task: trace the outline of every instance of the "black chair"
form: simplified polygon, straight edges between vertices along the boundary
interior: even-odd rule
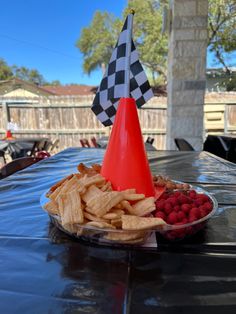
[[[16,172],[28,167],[37,162],[38,162],[44,158],[27,157],[23,157],[25,158],[20,158],[16,159],[9,163],[5,165],[1,168],[1,178],[4,178],[13,174]]]
[[[155,138],[149,137],[148,137],[146,141],[146,143],[148,143],[152,145],[153,145],[154,139]]]
[[[2,150],[0,150],[0,159],[2,159],[4,163],[5,165],[6,163],[5,152]]]
[[[94,136],[93,138],[92,136],[91,141],[94,147],[99,148],[101,147],[97,142],[96,138]]]
[[[89,147],[90,149],[91,146],[88,140],[89,139],[80,139],[81,146],[84,147]]]
[[[208,136],[205,142],[204,141],[203,150],[206,151],[207,151],[211,153],[224,159],[229,160],[230,147],[220,136]]]
[[[186,141],[185,139],[181,138],[175,138],[174,140],[177,147],[179,151],[194,151],[194,149],[191,144]]]
[[[51,145],[51,141],[46,140],[42,140],[40,141],[36,141],[33,146],[31,150],[30,155],[32,157],[36,156],[36,153],[40,151],[48,151],[48,149],[49,149]]]
[[[59,144],[60,140],[58,139],[54,139],[56,140],[52,143],[51,144],[50,148],[46,151],[49,151],[51,153],[52,153],[59,148]]]

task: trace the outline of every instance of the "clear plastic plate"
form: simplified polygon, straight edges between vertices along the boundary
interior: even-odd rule
[[[207,215],[200,219],[187,224],[179,225],[172,225],[168,224],[159,226],[154,228],[142,230],[133,230],[111,229],[103,229],[92,226],[85,225],[81,224],[75,224],[71,226],[66,229],[62,226],[60,216],[56,215],[49,214],[50,220],[61,230],[67,234],[74,237],[97,243],[115,245],[113,244],[132,245],[137,245],[144,244],[145,242],[152,232],[157,232],[161,233],[164,237],[170,240],[179,240],[194,234],[198,231],[204,227],[209,218],[213,216],[218,208],[218,204],[215,198],[202,188],[194,186],[191,186],[191,189],[193,189],[199,194],[204,194],[208,196],[212,203],[213,207],[212,211]],[[41,195],[40,202],[42,207],[50,200],[46,197],[47,191],[46,191]]]

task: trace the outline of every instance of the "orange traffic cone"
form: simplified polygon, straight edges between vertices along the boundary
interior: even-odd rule
[[[105,178],[111,182],[114,189],[119,191],[131,188],[135,188],[137,193],[143,193],[146,197],[150,196],[154,196],[154,188],[151,174],[147,158],[142,135],[135,100],[132,98],[121,98],[119,104],[109,142],[107,147],[102,166],[101,173]]]
[[[13,137],[11,131],[12,130],[8,130],[7,129],[5,138],[8,139],[13,139]]]

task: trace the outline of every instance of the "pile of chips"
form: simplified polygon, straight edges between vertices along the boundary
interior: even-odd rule
[[[49,201],[44,205],[44,209],[51,215],[55,215],[60,218],[60,222],[63,228],[71,233],[79,235],[88,235],[89,229],[99,229],[108,231],[102,235],[107,240],[125,243],[143,243],[148,234],[147,230],[154,229],[159,229],[166,224],[161,218],[151,217],[149,216],[156,209],[154,197],[147,197],[143,194],[138,194],[135,189],[130,189],[122,191],[113,191],[110,182],[100,175],[100,165],[92,165],[91,169],[82,164],[78,165],[78,173],[70,175],[54,185],[47,194]]]

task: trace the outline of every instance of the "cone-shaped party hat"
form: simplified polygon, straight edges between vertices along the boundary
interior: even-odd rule
[[[101,173],[105,178],[111,182],[114,189],[117,190],[123,190],[131,188],[135,188],[137,193],[142,193],[146,196],[154,196],[154,188],[151,174],[147,158],[142,135],[135,101],[133,98],[121,98],[119,104],[110,138],[106,151],[102,166]]]

